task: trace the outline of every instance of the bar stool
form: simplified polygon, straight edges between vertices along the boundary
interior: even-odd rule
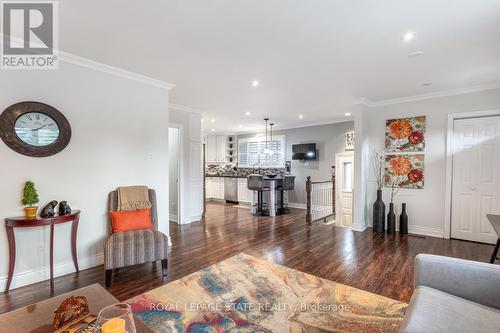
[[[284,208],[284,192],[294,190],[294,186],[295,176],[291,175],[285,175],[283,178],[282,182],[278,186],[277,190],[280,191],[280,213],[285,213],[289,212],[288,208]]]
[[[264,216],[264,213],[263,192],[268,191],[270,191],[269,187],[265,187],[264,184],[264,180],[262,175],[252,174],[247,177],[247,186],[249,190],[256,191],[258,192],[257,208],[257,212]]]
[[[487,214],[487,217],[493,228],[498,237],[495,247],[491,255],[489,263],[494,264],[497,259],[497,255],[500,247],[500,215],[491,214]]]

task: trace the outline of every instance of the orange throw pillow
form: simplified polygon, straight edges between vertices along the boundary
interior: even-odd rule
[[[112,226],[113,233],[117,232],[121,232],[134,230],[149,229],[153,228],[151,220],[151,209],[145,209],[130,211],[113,212],[109,212],[111,218]]]

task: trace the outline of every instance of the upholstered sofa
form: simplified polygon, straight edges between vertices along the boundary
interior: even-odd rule
[[[415,290],[413,294],[403,322],[400,328],[401,332],[416,333],[450,332],[454,333],[465,332],[500,332],[500,266],[491,264],[440,256],[421,254],[415,258]]]

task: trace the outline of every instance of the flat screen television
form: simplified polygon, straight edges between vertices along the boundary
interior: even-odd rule
[[[315,142],[310,144],[298,144],[292,145],[292,160],[316,160],[317,156],[316,150],[316,146]]]

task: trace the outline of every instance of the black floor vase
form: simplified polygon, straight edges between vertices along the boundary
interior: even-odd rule
[[[373,231],[376,232],[383,233],[385,230],[385,204],[382,199],[382,190],[377,190],[377,198],[373,205]]]
[[[390,234],[395,234],[396,232],[396,227],[395,229],[396,223],[396,217],[394,211],[394,207],[393,203],[390,203],[389,210],[389,212],[387,216],[387,233]]]
[[[400,225],[399,230],[400,234],[408,234],[408,217],[406,211],[406,203],[403,203],[402,206],[402,212],[401,212],[399,221]]]

